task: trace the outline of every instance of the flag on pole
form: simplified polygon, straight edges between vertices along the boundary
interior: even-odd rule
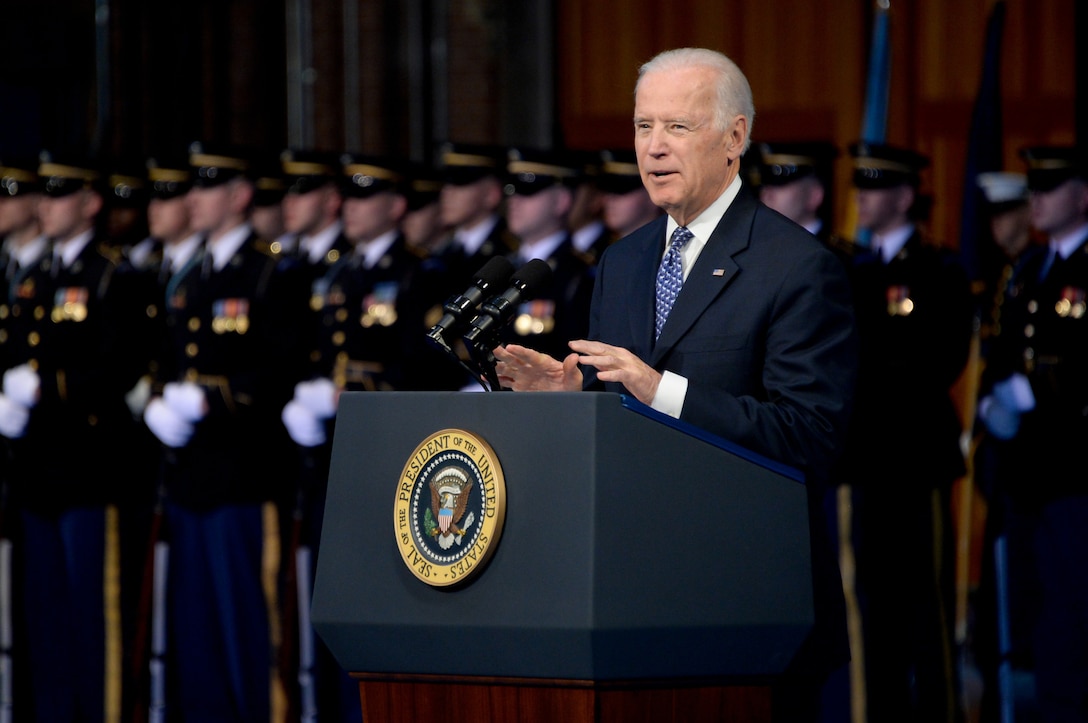
[[[891,59],[891,52],[889,32],[889,20],[890,0],[877,0],[874,17],[861,136],[862,140],[869,143],[885,143],[886,135]]]
[[[962,259],[972,280],[980,279],[985,241],[991,234],[984,213],[983,193],[976,182],[980,173],[1003,170],[1003,129],[1000,85],[1001,45],[1005,16],[1005,0],[997,0],[991,10],[986,30],[985,51],[980,82],[971,118],[965,166],[959,240]]]
[[[987,24],[981,77],[971,117],[965,162],[959,238],[961,259],[971,280],[985,288],[984,279],[992,270],[986,268],[984,253],[1000,255],[994,243],[988,243],[991,234],[982,191],[978,185],[978,174],[1001,170],[1003,165],[1003,130],[1000,85],[1001,44],[1005,15],[1005,0],[995,0]],[[962,380],[963,445],[967,467],[966,476],[956,482],[956,607],[955,640],[963,651],[968,638],[970,592],[974,585],[972,579],[976,561],[977,520],[983,514],[974,503],[977,484],[974,466],[975,448],[974,423],[984,359],[981,346],[981,316],[984,307],[980,306],[970,355]],[[960,665],[965,666],[967,661],[961,656]],[[984,293],[979,298],[985,304]]]
[[[860,139],[869,143],[885,143],[890,82],[891,58],[890,23],[890,0],[875,0],[875,5],[861,131]],[[848,236],[861,246],[867,246],[869,242],[868,229],[857,229],[857,213],[856,200],[852,200],[849,206],[847,224]]]

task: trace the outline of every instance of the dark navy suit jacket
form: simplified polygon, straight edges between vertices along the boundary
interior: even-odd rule
[[[660,338],[654,344],[655,276],[664,251],[667,218],[657,219],[607,248],[599,263],[590,317],[590,338],[629,349],[660,372],[671,371],[689,379],[681,419],[744,447],[805,471],[809,494],[817,626],[795,663],[799,671],[822,673],[845,661],[847,650],[840,578],[824,510],[829,470],[838,455],[851,411],[858,350],[850,286],[843,263],[816,238],[741,190],[719,223],[684,283]],[[584,368],[586,388],[600,390],[593,368]],[[620,384],[606,383],[606,391],[626,392]]]

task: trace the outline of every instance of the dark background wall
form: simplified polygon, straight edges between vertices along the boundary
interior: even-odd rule
[[[287,146],[399,153],[426,161],[440,140],[535,144],[564,143],[574,147],[629,146],[633,83],[638,65],[668,46],[701,45],[723,50],[737,61],[753,83],[757,112],[753,139],[829,138],[844,148],[859,136],[874,5],[871,0],[599,0],[188,0],[176,3],[128,0],[0,0],[0,155],[71,145],[107,156],[137,158],[177,150],[196,139],[239,142],[276,152]],[[892,65],[887,140],[926,152],[933,161],[924,183],[935,200],[930,226],[936,236],[956,244],[969,123],[982,68],[986,22],[996,0],[890,0]],[[1001,57],[1005,165],[1021,169],[1016,153],[1022,145],[1073,142],[1086,121],[1077,101],[1083,58],[1074,38],[1085,33],[1086,13],[1075,0],[1007,0]],[[839,163],[835,216],[844,223],[850,168]]]

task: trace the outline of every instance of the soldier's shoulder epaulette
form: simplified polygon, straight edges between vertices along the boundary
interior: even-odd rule
[[[827,240],[828,247],[839,255],[849,258],[855,256],[858,252],[860,247],[854,240],[838,234],[831,234]]]
[[[425,248],[405,243],[405,250],[411,255],[416,257],[422,261],[427,259],[430,254]]]
[[[282,250],[279,244],[275,244],[264,239],[258,239],[253,242],[253,247],[258,251],[267,256],[274,258],[279,258],[282,254]]]
[[[114,264],[120,264],[125,258],[123,250],[115,245],[105,242],[100,242],[96,245],[95,249],[98,254]]]
[[[598,258],[590,252],[577,249],[572,249],[572,255],[588,266],[595,266]]]

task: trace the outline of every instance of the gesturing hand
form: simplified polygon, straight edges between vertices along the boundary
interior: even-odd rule
[[[496,360],[495,369],[501,385],[516,391],[580,391],[582,387],[582,374],[578,366],[578,358],[576,354],[571,354],[561,362],[545,354],[519,345],[510,344],[504,347],[500,346],[493,350]]]
[[[579,355],[577,361],[581,364],[595,367],[598,371],[597,376],[600,381],[621,383],[635,398],[647,405],[651,404],[657,391],[662,375],[627,349],[593,341],[577,340],[570,342],[569,347]]]

